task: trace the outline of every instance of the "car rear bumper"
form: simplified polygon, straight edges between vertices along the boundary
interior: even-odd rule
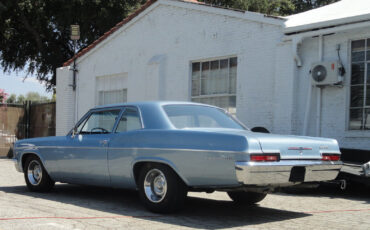
[[[237,179],[239,183],[246,185],[254,185],[258,186],[273,185],[307,182],[315,182],[333,180],[336,178],[342,166],[341,160],[337,162],[312,160],[283,160],[278,162],[236,162],[235,165]]]
[[[370,162],[364,164],[360,164],[344,162],[343,165],[342,169],[341,167],[341,172],[346,173],[357,176],[366,177],[370,177]]]

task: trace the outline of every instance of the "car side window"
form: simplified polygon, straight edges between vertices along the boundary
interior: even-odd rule
[[[138,112],[137,108],[133,107],[126,107],[122,115],[117,127],[116,132],[125,132],[133,130],[141,129],[142,127],[140,116],[139,112]]]
[[[112,132],[112,130],[117,119],[120,113],[120,110],[108,110],[106,111],[101,111],[93,112],[87,119],[87,121],[81,123],[82,128],[78,128],[79,133],[84,134],[97,134],[108,133]]]

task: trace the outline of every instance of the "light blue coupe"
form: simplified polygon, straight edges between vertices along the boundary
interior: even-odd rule
[[[150,210],[156,212],[170,212],[182,207],[188,191],[226,191],[234,202],[241,204],[251,204],[261,201],[267,193],[278,187],[285,187],[304,182],[325,181],[335,179],[341,167],[339,147],[336,140],[320,138],[276,135],[252,132],[225,111],[217,107],[201,104],[182,102],[143,102],[101,106],[91,109],[66,136],[49,137],[20,140],[15,143],[15,164],[18,171],[24,173],[27,186],[31,191],[49,191],[56,181],[67,183],[103,186],[132,189],[138,189],[143,203]]]

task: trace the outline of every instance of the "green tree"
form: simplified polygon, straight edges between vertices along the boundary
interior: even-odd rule
[[[40,95],[38,92],[29,92],[25,95],[25,99],[26,101],[39,102],[46,102],[51,100],[48,97]]]
[[[147,0],[72,0],[68,1],[60,0],[1,0],[0,5],[0,65],[5,72],[22,70],[26,70],[30,74],[35,74],[39,80],[46,82],[46,86],[50,91],[56,84],[56,68],[60,67],[63,63],[74,55],[74,48],[69,36],[71,24],[79,24],[81,29],[81,37],[77,45],[77,50],[81,50],[102,35],[139,6]],[[287,15],[304,11],[331,3],[338,0],[198,0],[214,5],[228,7],[274,15]]]
[[[17,98],[17,103],[24,103],[26,100],[25,96],[23,95],[18,95]]]
[[[294,5],[295,5],[295,9],[294,13],[298,13],[313,9],[319,7],[329,4],[339,1],[340,0],[291,0]]]
[[[199,1],[214,5],[244,10],[255,12],[258,12],[271,15],[288,15],[294,12],[295,7],[291,0],[199,0]]]
[[[16,94],[11,94],[6,101],[8,103],[16,103],[17,99],[17,98]]]
[[[39,93],[37,92],[28,92],[25,97],[26,100],[29,101],[41,101],[41,97]]]
[[[40,95],[38,92],[29,92],[25,95],[18,95],[16,102],[19,103],[23,103],[27,101],[38,102],[43,102],[52,101],[48,97]]]
[[[56,102],[56,94],[55,92],[52,96],[51,101],[52,102]]]
[[[262,13],[272,15],[279,15],[284,16],[302,12],[329,4],[340,0],[199,0],[210,4],[219,6],[228,7]]]
[[[0,3],[0,64],[5,72],[21,70],[25,69],[30,74],[35,74],[39,80],[45,81],[49,90],[55,85],[56,79],[56,68],[62,66],[63,62],[73,57],[74,53],[73,43],[70,39],[70,24],[79,24],[81,29],[81,37],[77,45],[79,50],[90,44],[120,21],[141,4],[146,1],[142,0],[72,0],[68,1],[60,0],[2,0]]]

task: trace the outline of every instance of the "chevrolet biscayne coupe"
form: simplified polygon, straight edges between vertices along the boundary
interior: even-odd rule
[[[252,204],[261,201],[267,193],[279,187],[285,187],[306,182],[326,181],[335,179],[341,167],[340,152],[337,141],[332,139],[269,134],[252,132],[236,119],[220,108],[202,104],[182,102],[144,102],[99,106],[87,112],[70,132],[65,136],[37,138],[16,141],[14,159],[17,171],[24,173],[26,184],[30,191],[50,191],[56,182],[113,187],[131,189],[138,189],[141,201],[152,212],[171,212],[183,206],[188,191],[226,191],[233,201],[239,204]]]

